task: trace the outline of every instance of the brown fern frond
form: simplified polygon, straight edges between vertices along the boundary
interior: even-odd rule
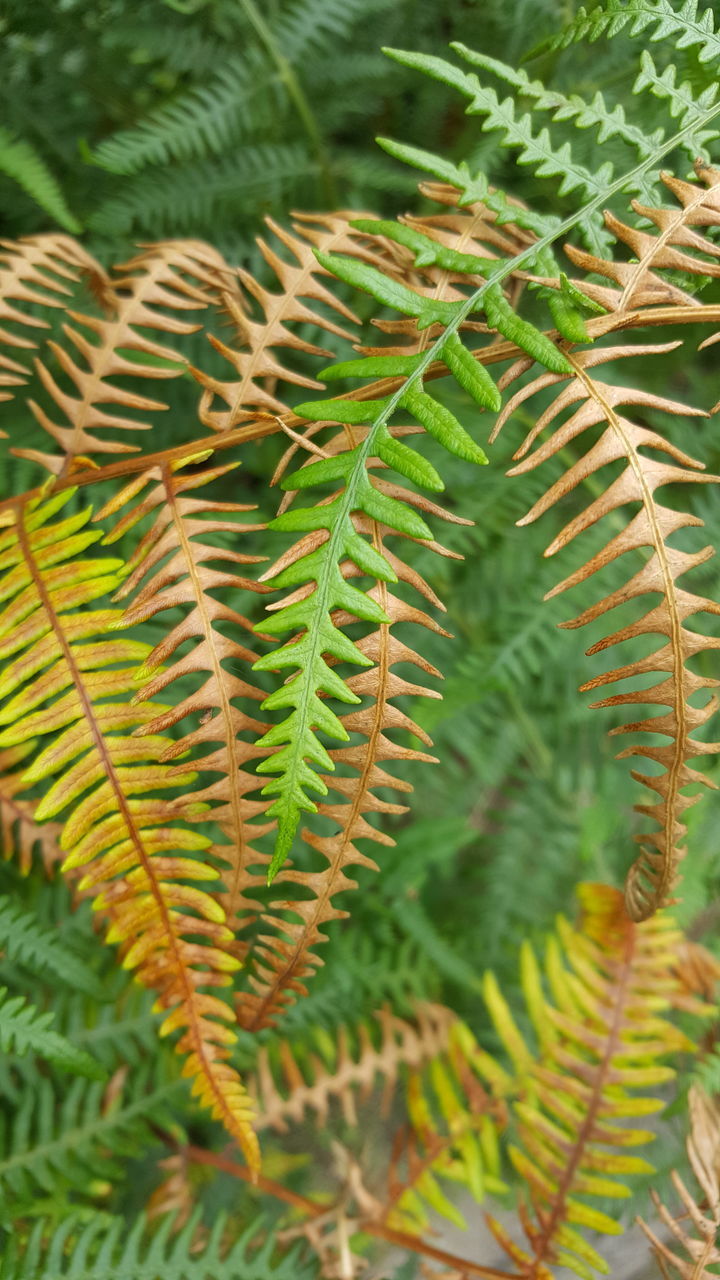
[[[0,634],[4,635],[7,661],[0,682],[0,749],[32,746],[22,778],[27,788],[43,781],[44,794],[34,813],[38,822],[65,814],[60,842],[67,870],[84,870],[78,890],[93,892],[96,908],[110,916],[109,940],[120,944],[123,966],[158,994],[158,1003],[166,1012],[160,1034],[182,1030],[177,1050],[187,1056],[183,1073],[192,1079],[194,1093],[240,1144],[252,1168],[258,1163],[257,1141],[251,1127],[251,1103],[228,1058],[234,1040],[232,1008],[213,992],[227,985],[239,964],[228,948],[233,939],[218,901],[200,886],[217,879],[220,873],[208,862],[194,856],[211,843],[193,824],[209,808],[191,793],[196,775],[189,766],[163,763],[171,740],[158,734],[132,732],[155,722],[165,709],[147,701],[132,705],[137,665],[147,660],[148,646],[126,638],[107,638],[122,618],[120,609],[86,608],[119,585],[122,561],[82,556],[102,535],[87,528],[90,510],[55,519],[70,495],[66,493],[43,500],[19,500],[1,516]]]
[[[626,1175],[653,1172],[647,1162],[624,1151],[653,1139],[654,1134],[626,1122],[659,1111],[664,1102],[657,1096],[637,1096],[637,1090],[654,1090],[676,1074],[662,1059],[694,1046],[663,1016],[679,986],[671,971],[674,952],[681,935],[665,912],[637,925],[626,916],[621,894],[607,885],[583,885],[580,889],[583,917],[577,930],[561,919],[558,938],[550,942],[543,974],[528,943],[522,949],[522,980],[529,1018],[539,1046],[535,1052],[520,1031],[494,979],[486,978],[486,1001],[511,1065],[509,1069],[479,1052],[474,1055],[474,1066],[495,1095],[515,1099],[514,1142],[507,1148],[514,1167],[527,1187],[530,1204],[520,1212],[525,1241],[521,1247],[493,1218],[488,1225],[525,1280],[546,1280],[553,1265],[567,1266],[586,1280],[593,1269],[607,1271],[604,1261],[576,1228],[581,1227],[607,1234],[621,1234],[622,1225],[587,1200],[627,1197]]]
[[[32,747],[26,743],[0,752],[0,855],[5,860],[15,860],[22,875],[27,875],[31,868],[35,849],[39,851],[45,870],[50,871],[60,862],[62,855],[58,841],[62,829],[60,823],[39,823],[35,821],[35,802],[19,795],[26,788],[23,778],[22,762],[31,753]]]
[[[375,265],[386,265],[381,253],[363,247],[361,239],[349,230],[349,220],[363,215],[341,212],[331,215],[297,215],[293,234],[270,219],[267,224],[291,260],[263,239],[257,240],[263,257],[283,288],[281,294],[268,290],[243,269],[239,274],[249,300],[226,300],[226,308],[235,325],[242,348],[238,350],[210,334],[210,343],[229,363],[237,375],[231,381],[220,379],[194,368],[193,372],[203,389],[199,412],[202,425],[216,432],[226,432],[261,412],[275,415],[288,411],[277,384],[318,389],[323,384],[284,365],[274,353],[279,348],[327,359],[332,353],[303,337],[290,326],[307,323],[351,341],[355,334],[325,313],[324,307],[355,328],[359,322],[353,313],[322,281],[329,276],[314,257],[314,248],[356,256]],[[252,318],[253,306],[259,310],[259,319]]]
[[[362,738],[349,746],[330,750],[332,762],[352,770],[351,776],[324,775],[324,783],[342,799],[319,804],[318,812],[336,824],[335,834],[324,836],[305,828],[302,839],[323,858],[323,865],[315,870],[284,868],[274,883],[296,886],[304,896],[273,901],[263,919],[273,930],[258,937],[249,957],[249,988],[238,995],[237,1009],[240,1025],[251,1031],[274,1023],[287,1005],[306,992],[305,982],[322,962],[315,949],[326,940],[324,926],[349,914],[332,901],[338,894],[358,887],[347,871],[354,865],[378,870],[376,863],[357,846],[361,839],[392,847],[392,836],[369,823],[369,814],[401,814],[406,808],[375,793],[383,787],[407,794],[412,786],[388,772],[384,765],[397,761],[433,761],[434,756],[395,740],[393,730],[408,732],[430,747],[431,741],[415,722],[395,705],[395,699],[406,695],[439,698],[437,691],[397,673],[395,667],[413,665],[425,676],[440,677],[440,672],[393,633],[397,623],[411,622],[444,635],[448,635],[430,615],[393,593],[386,582],[379,582],[368,592],[390,620],[355,643],[372,665],[347,680],[351,691],[366,703],[342,719],[348,733]],[[398,535],[375,522],[356,514],[355,526],[390,563],[400,582],[411,588],[434,608],[445,608],[423,578],[387,547],[388,534]],[[374,481],[380,491],[410,504],[422,513],[464,523],[425,498],[379,478]],[[269,572],[276,573],[322,541],[322,535],[310,534],[277,562]],[[351,440],[345,430],[334,434],[324,447],[327,456],[342,451],[361,437],[358,429]],[[305,594],[304,589],[270,607],[278,608]],[[348,562],[342,567],[345,578],[357,575],[358,570]],[[448,554],[438,542],[427,542],[423,545],[441,554]],[[350,620],[334,614],[337,623]],[[393,428],[393,434],[403,434],[403,428]]]
[[[651,1193],[661,1221],[671,1234],[682,1252],[667,1239],[662,1239],[640,1218],[639,1223],[648,1239],[665,1280],[675,1275],[682,1280],[715,1280],[720,1259],[720,1117],[716,1104],[695,1084],[689,1092],[691,1131],[687,1146],[690,1164],[700,1189],[702,1200],[693,1195],[675,1171],[671,1176],[684,1211],[677,1217],[671,1214],[655,1192]]]
[[[246,766],[261,754],[253,743],[265,726],[235,703],[260,702],[265,695],[245,675],[257,655],[232,635],[252,633],[252,624],[227,602],[226,593],[264,592],[263,586],[237,572],[237,566],[251,565],[265,559],[235,550],[238,537],[259,528],[236,518],[256,508],[250,505],[191,496],[234,470],[236,463],[188,472],[187,464],[200,461],[197,457],[156,465],[133,480],[100,510],[95,518],[101,522],[124,512],[103,542],[115,543],[140,521],[152,516],[152,524],[137,545],[128,563],[129,573],[114,599],[133,601],[125,607],[124,624],[131,626],[180,606],[185,613],[149,655],[136,677],[141,687],[134,701],[153,699],[187,675],[202,676],[202,683],[139,730],[153,735],[182,724],[183,735],[167,745],[162,759],[169,762],[192,750],[196,767],[221,776],[196,798],[210,803],[227,842],[213,846],[212,854],[224,862],[222,905],[232,929],[241,930],[253,918],[258,904],[244,895],[264,878],[249,868],[267,858],[254,850],[251,842],[275,824],[254,822],[268,805],[246,797],[258,784]],[[177,658],[179,648],[193,644]]]
[[[34,450],[17,450],[18,455],[38,461],[55,474],[73,467],[73,457],[135,452],[140,446],[96,434],[108,430],[126,432],[150,430],[152,414],[167,409],[167,404],[117,384],[114,379],[127,377],[157,380],[176,378],[185,372],[187,364],[179,350],[157,340],[156,335],[183,336],[197,331],[201,324],[185,317],[233,295],[233,272],[218,253],[209,246],[193,241],[165,241],[147,247],[137,256],[115,269],[122,274],[112,285],[110,314],[100,317],[69,310],[67,314],[74,324],[63,324],[65,346],[50,340],[47,346],[74,390],[67,392],[43,359],[36,360],[37,373],[52,402],[57,421],[35,400],[28,401],[35,418],[61,448],[59,457]],[[117,406],[122,412],[112,412],[105,406]],[[136,411],[139,416],[128,416],[127,410]]]
[[[632,774],[659,797],[653,805],[637,805],[638,812],[658,823],[659,830],[635,837],[643,850],[628,874],[626,899],[632,919],[641,920],[671,900],[685,848],[681,844],[686,828],[681,816],[699,797],[682,794],[689,784],[714,785],[688,763],[701,755],[720,751],[720,745],[701,742],[691,735],[710,718],[718,703],[713,695],[702,708],[695,705],[693,695],[719,683],[688,668],[688,661],[703,650],[717,648],[720,642],[687,629],[687,620],[699,612],[720,613],[719,604],[689,593],[678,585],[678,578],[713,555],[711,546],[692,553],[673,548],[669,540],[678,529],[703,525],[698,517],[660,504],[655,495],[658,488],[675,483],[716,483],[717,477],[699,473],[704,466],[654,431],[633,421],[622,413],[623,406],[641,406],[675,415],[703,415],[701,411],[651,393],[601,382],[593,370],[607,361],[639,355],[663,354],[675,345],[598,348],[569,356],[575,375],[542,374],[513,395],[498,418],[493,439],[518,406],[545,388],[562,386],[514,456],[521,460],[509,474],[523,475],[555,455],[599,425],[602,434],[553,485],[519,524],[531,523],[608,464],[623,462],[621,474],[555,537],[544,554],[553,555],[608,514],[632,502],[640,507],[627,526],[581,567],[548,593],[550,597],[581,583],[627,552],[649,548],[651,553],[639,571],[623,586],[562,626],[576,628],[595,621],[619,605],[648,594],[659,594],[660,601],[639,619],[600,639],[587,652],[592,655],[636,637],[659,633],[665,640],[657,651],[600,675],[580,686],[583,692],[648,673],[660,673],[661,679],[652,687],[620,693],[591,704],[595,707],[644,704],[668,707],[666,712],[613,729],[611,733],[660,733],[671,740],[664,746],[633,745],[620,752],[619,759],[640,755],[662,766],[662,774]],[[529,453],[540,433],[568,409],[572,410],[544,443]],[[665,455],[670,461],[658,460],[644,450]]]
[[[681,207],[667,208],[648,207],[633,199],[632,208],[638,215],[654,224],[657,232],[629,226],[609,212],[605,214],[605,223],[618,240],[630,249],[633,261],[604,260],[570,245],[565,245],[565,252],[573,263],[589,273],[604,276],[619,289],[582,280],[583,291],[610,311],[623,313],[631,308],[662,304],[699,305],[692,296],[657,272],[666,269],[693,276],[720,277],[720,246],[692,228],[720,226],[720,172],[697,160],[695,170],[705,187],[690,183],[665,172],[659,176]]]
[[[361,1022],[355,1034],[353,1047],[348,1029],[343,1027],[329,1049],[327,1037],[318,1037],[318,1052],[303,1056],[303,1072],[298,1065],[298,1048],[282,1038],[271,1048],[263,1047],[258,1056],[257,1069],[248,1079],[248,1089],[256,1104],[258,1130],[269,1128],[282,1133],[311,1116],[321,1126],[326,1126],[332,1102],[338,1104],[346,1123],[354,1126],[358,1124],[357,1099],[366,1100],[380,1082],[383,1087],[383,1105],[388,1106],[401,1070],[418,1070],[446,1051],[451,1031],[457,1020],[455,1015],[443,1006],[422,1002],[414,1007],[414,1023],[404,1020],[385,1008],[372,1015],[377,1026]]]
[[[0,240],[0,325],[10,324],[12,329],[0,328],[0,346],[23,352],[34,350],[38,344],[24,330],[37,331],[49,329],[49,322],[23,306],[58,309],[66,307],[81,279],[103,306],[108,304],[111,288],[107,275],[99,263],[68,235],[50,234],[30,237],[16,241]],[[27,365],[0,352],[0,387],[11,388],[25,383],[30,373]],[[12,399],[13,391],[0,391],[0,400]]]

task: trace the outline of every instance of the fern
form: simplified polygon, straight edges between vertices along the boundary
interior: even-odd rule
[[[714,61],[720,54],[720,38],[715,30],[712,11],[709,7],[699,14],[697,0],[686,0],[680,9],[674,8],[668,0],[607,0],[607,4],[588,11],[582,7],[561,34],[548,43],[548,48],[562,48],[580,40],[595,41],[605,36],[613,38],[629,26],[631,36],[642,34],[653,41],[671,38],[676,49],[693,48],[700,62]]]
[[[295,1249],[276,1259],[273,1243],[264,1242],[256,1224],[236,1238],[229,1248],[223,1245],[228,1219],[223,1215],[217,1215],[211,1235],[199,1251],[190,1252],[197,1221],[196,1216],[173,1238],[173,1219],[166,1219],[158,1231],[148,1240],[146,1220],[138,1218],[129,1233],[123,1219],[98,1220],[85,1223],[71,1217],[48,1236],[46,1225],[39,1221],[23,1245],[13,1242],[0,1263],[1,1280],[137,1280],[139,1274],[173,1280],[203,1280],[210,1275],[221,1280],[242,1276],[244,1280],[294,1280],[312,1276],[315,1270],[301,1261]]]
[[[78,233],[82,227],[70,210],[57,181],[33,146],[26,141],[15,138],[4,127],[0,132],[0,170],[20,186],[52,219],[69,232]]]

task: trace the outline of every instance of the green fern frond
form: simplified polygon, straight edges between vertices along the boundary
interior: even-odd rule
[[[166,1218],[158,1230],[149,1236],[147,1219],[140,1217],[130,1226],[122,1219],[109,1220],[97,1214],[88,1222],[72,1216],[58,1226],[38,1220],[25,1243],[10,1237],[0,1265],[0,1280],[139,1280],[140,1275],[148,1280],[254,1280],[312,1280],[317,1274],[316,1267],[303,1261],[296,1248],[277,1257],[274,1240],[257,1221],[227,1247],[225,1241],[229,1223],[225,1214],[217,1214],[208,1240],[198,1250],[195,1237],[200,1215],[196,1213],[178,1234],[174,1234],[172,1217]]]
[[[122,1096],[109,1108],[106,1104],[106,1087],[103,1083],[77,1079],[60,1091],[48,1080],[36,1075],[31,1088],[26,1087],[21,1101],[0,1137],[0,1220],[8,1222],[22,1215],[16,1210],[30,1204],[39,1191],[51,1191],[66,1186],[85,1192],[93,1178],[107,1179],[117,1177],[121,1168],[120,1159],[137,1153],[149,1140],[149,1127],[171,1127],[173,1123],[172,1107],[186,1092],[185,1082],[175,1080],[148,1089],[148,1074],[146,1069],[125,1085]]]
[[[65,1037],[53,1029],[56,1014],[51,1010],[42,1012],[21,996],[9,996],[7,988],[0,986],[0,1049],[4,1054],[13,1053],[21,1057],[32,1052],[64,1071],[97,1080],[105,1079],[106,1072],[90,1055],[79,1049]]]
[[[55,981],[102,1000],[102,988],[97,978],[71,949],[65,945],[58,934],[43,926],[34,915],[23,910],[6,896],[0,896],[0,948],[6,960],[24,965],[34,972],[51,975]]]
[[[629,35],[634,36],[642,35],[652,41],[666,40],[678,49],[700,47],[694,51],[700,63],[711,62],[720,59],[720,35],[715,28],[713,10],[709,6],[704,12],[698,13],[698,0],[686,0],[681,9],[676,9],[669,0],[609,0],[590,11],[581,6],[576,15],[560,35],[548,42],[547,49],[560,49],[582,40],[593,42],[603,37],[611,39],[629,27]]]
[[[677,71],[674,65],[670,65],[661,73],[647,50],[643,50],[641,54],[640,71],[633,87],[633,92],[638,93],[648,89],[652,95],[668,103],[670,114],[684,126],[692,126],[695,121],[699,121],[716,102],[718,95],[718,86],[715,82],[698,94],[688,82],[676,83]],[[720,137],[720,130],[700,128],[697,132],[690,132],[683,144],[693,161],[699,156],[706,160],[710,158],[709,145]]]
[[[58,183],[37,151],[28,141],[15,138],[7,129],[0,127],[0,170],[14,181],[56,222],[65,229],[76,234],[82,230],[81,225],[69,209]]]

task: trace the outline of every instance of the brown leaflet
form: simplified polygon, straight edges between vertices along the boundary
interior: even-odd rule
[[[36,419],[60,447],[61,455],[50,455],[34,450],[16,450],[17,455],[38,461],[54,474],[72,469],[78,456],[84,461],[88,455],[136,452],[139,446],[95,434],[109,430],[127,432],[150,430],[154,413],[167,409],[166,404],[118,385],[114,379],[128,377],[158,380],[180,377],[188,366],[178,349],[157,341],[154,334],[181,336],[195,332],[201,327],[192,314],[233,295],[233,273],[218,253],[209,246],[193,241],[168,241],[149,246],[130,261],[116,268],[122,274],[109,289],[110,314],[100,317],[67,310],[71,323],[62,325],[67,347],[49,340],[47,346],[73,388],[72,394],[64,390],[44,360],[35,360],[38,376],[54,405],[52,417],[32,399],[28,403]],[[135,411],[140,417],[108,411],[107,405]]]
[[[713,554],[711,547],[689,554],[668,545],[668,539],[679,529],[703,524],[697,517],[659,504],[655,490],[671,483],[714,483],[718,478],[698,473],[702,465],[653,431],[628,420],[621,411],[624,405],[639,405],[673,414],[702,414],[698,410],[646,392],[600,382],[590,370],[606,361],[638,355],[661,354],[671,346],[599,348],[570,356],[575,377],[544,373],[514,394],[498,418],[493,439],[518,406],[544,388],[563,386],[514,455],[519,461],[509,474],[522,475],[581,439],[583,433],[605,424],[600,437],[552,486],[519,524],[529,524],[611,462],[624,461],[623,472],[555,537],[545,554],[554,554],[609,513],[630,503],[639,503],[639,512],[595,555],[548,594],[554,595],[582,582],[627,552],[649,547],[652,554],[622,589],[610,594],[563,627],[579,627],[596,620],[616,606],[649,593],[660,595],[660,602],[638,620],[598,641],[587,651],[591,655],[638,636],[659,633],[666,641],[651,655],[598,676],[581,686],[583,692],[645,673],[659,672],[662,678],[650,688],[620,693],[591,705],[598,707],[654,703],[669,709],[658,716],[640,719],[611,732],[661,733],[671,740],[662,747],[635,745],[624,749],[618,758],[642,756],[663,766],[661,775],[632,774],[659,797],[652,805],[636,805],[637,810],[657,823],[659,830],[636,837],[643,850],[627,876],[626,901],[632,919],[641,920],[672,899],[680,861],[685,856],[683,812],[699,798],[682,794],[689,784],[713,785],[688,763],[701,755],[720,751],[720,745],[699,742],[691,735],[717,708],[714,696],[700,709],[689,702],[692,695],[719,683],[688,670],[687,662],[702,650],[718,648],[720,641],[689,631],[685,622],[699,612],[720,613],[719,604],[693,595],[678,586],[678,579]],[[528,452],[546,426],[553,428],[551,436],[528,456]],[[645,455],[645,448],[669,456],[669,463]],[[573,410],[557,427],[553,423],[568,410]],[[517,369],[509,371],[505,382],[511,381]]]
[[[261,819],[269,801],[247,800],[247,793],[257,788],[257,779],[246,767],[261,754],[253,744],[265,727],[245,710],[248,699],[258,704],[265,694],[245,677],[257,655],[241,642],[222,633],[217,624],[228,624],[233,631],[252,636],[252,624],[215,593],[262,592],[267,588],[237,572],[237,566],[252,565],[265,558],[235,550],[240,535],[259,529],[236,518],[255,507],[190,495],[235,469],[235,463],[196,472],[182,470],[192,457],[173,463],[158,464],[136,478],[102,508],[95,518],[102,521],[126,509],[104,542],[115,542],[137,523],[150,515],[153,521],[129,560],[129,574],[114,599],[131,601],[123,615],[128,627],[180,606],[185,613],[149,655],[138,677],[142,687],[135,700],[153,699],[185,675],[199,673],[205,678],[199,688],[137,730],[139,734],[163,733],[185,721],[182,736],[169,743],[161,759],[171,761],[191,752],[195,767],[221,776],[194,798],[212,805],[212,820],[220,824],[226,842],[213,846],[212,853],[224,863],[223,892],[217,897],[235,933],[253,920],[259,904],[245,895],[265,879],[249,868],[267,860],[251,844],[275,825]],[[194,646],[177,659],[177,650],[190,640]],[[222,534],[232,534],[232,547],[223,545]],[[200,715],[199,726],[192,728],[193,718]]]

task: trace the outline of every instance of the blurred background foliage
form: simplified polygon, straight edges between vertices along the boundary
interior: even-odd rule
[[[382,57],[383,44],[441,53],[456,39],[512,64],[575,14],[574,0],[232,0],[55,0],[51,6],[6,0],[0,12],[0,225],[6,238],[64,226],[109,264],[128,256],[131,243],[178,235],[208,239],[235,263],[266,272],[253,243],[267,214],[287,223],[291,209],[355,208],[390,214],[431,207],[414,193],[414,176],[373,144],[378,132],[480,166],[500,185],[544,211],[555,207],[554,183],[527,174],[443,87]],[[335,924],[310,996],[287,1015],[288,1036],[354,1022],[389,999],[402,1014],[411,995],[443,1000],[484,1033],[480,981],[484,968],[495,967],[509,1000],[517,983],[517,948],[523,936],[542,937],[559,909],[573,913],[573,885],[582,878],[620,882],[631,857],[637,789],[626,765],[614,763],[613,711],[591,712],[576,687],[600,669],[583,655],[595,637],[555,627],[596,598],[593,584],[541,606],[543,594],[578,562],[571,549],[558,563],[543,561],[543,550],[579,498],[527,530],[514,528],[548,474],[508,480],[503,474],[527,424],[520,415],[510,423],[481,472],[443,461],[451,507],[476,526],[447,526],[437,536],[465,559],[423,560],[423,571],[449,608],[445,624],[455,639],[430,636],[424,652],[444,673],[443,701],[416,706],[411,713],[433,737],[439,766],[418,765],[407,772],[416,787],[409,816],[393,819],[396,848],[383,851],[381,877],[362,871],[349,922]],[[633,115],[631,88],[642,42],[627,39],[535,58],[528,67],[548,84],[591,97],[598,88]],[[709,409],[719,398],[710,351],[688,361],[689,346],[662,361],[624,362],[607,373],[646,384]],[[692,851],[680,914],[690,924],[718,893],[718,811],[707,801],[689,813]],[[155,429],[158,449],[195,430],[196,386],[188,376],[169,385],[171,411]],[[712,421],[694,420],[674,426],[676,442],[720,471],[720,445]],[[698,65],[694,52],[657,45],[652,52],[660,69],[673,57],[683,78],[700,92],[714,80],[714,67]],[[252,451],[243,464],[244,490],[263,492],[280,444],[272,440]],[[720,544],[720,515],[715,491],[700,491],[690,499],[708,524],[707,540]],[[573,137],[577,158],[596,167],[613,152],[589,130]],[[37,885],[21,890],[28,907],[56,911],[59,891]],[[454,408],[478,439],[487,435],[486,424],[456,388]],[[716,560],[695,572],[695,591],[718,597]],[[151,1021],[146,1005],[129,1019],[128,1043],[143,1037]],[[24,464],[15,464],[18,490],[38,479]],[[86,953],[91,935],[81,919],[78,936]],[[720,768],[712,763],[704,769],[720,783]],[[649,410],[647,423],[668,427]]]

